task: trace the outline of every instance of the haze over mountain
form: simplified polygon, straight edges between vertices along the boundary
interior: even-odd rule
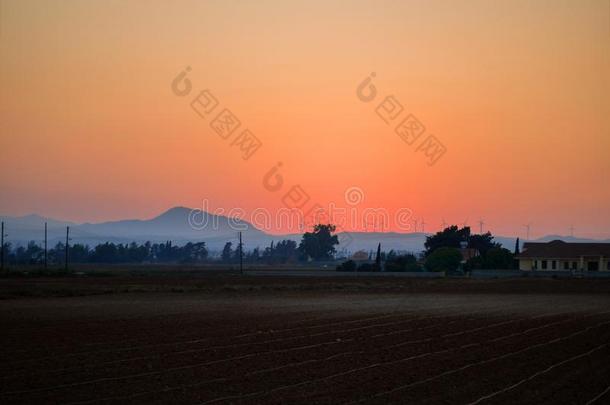
[[[20,217],[0,216],[1,220],[5,222],[5,233],[9,235],[6,240],[14,245],[24,245],[31,241],[41,243],[44,238],[44,222],[48,223],[49,246],[65,241],[66,226],[70,226],[71,243],[80,243],[92,246],[103,242],[126,243],[134,241],[140,243],[148,241],[155,242],[171,241],[178,244],[205,241],[211,251],[220,250],[228,240],[237,243],[237,233],[242,230],[245,249],[268,246],[271,242],[286,239],[300,241],[302,234],[290,234],[274,235],[261,231],[246,221],[198,211],[194,212],[188,207],[174,207],[155,217],[147,220],[133,219],[95,223],[84,223],[80,224],[48,218],[34,214]],[[338,247],[338,251],[374,250],[379,242],[385,250],[391,250],[418,252],[423,250],[425,239],[430,233],[415,232],[411,233],[381,232],[351,232],[338,234],[342,244]],[[534,241],[548,241],[558,239],[568,242],[610,242],[610,240],[597,240],[557,235],[546,235]],[[495,240],[507,248],[513,250],[516,237],[508,236],[495,236]]]
[[[9,235],[8,240],[15,244],[24,244],[31,240],[39,242],[44,239],[44,222],[48,221],[48,236],[50,245],[65,241],[66,226],[70,226],[70,234],[71,242],[93,245],[106,242],[125,243],[134,241],[140,243],[148,241],[155,242],[164,242],[170,240],[175,243],[182,244],[192,241],[205,241],[211,249],[221,248],[226,241],[237,241],[237,234],[241,229],[244,239],[260,244],[272,241],[272,237],[257,229],[248,222],[203,212],[193,212],[191,208],[181,207],[174,207],[155,217],[147,220],[132,219],[94,223],[86,223],[78,224],[70,222],[50,219],[37,215],[30,215],[22,217],[0,217],[5,223],[6,231]]]

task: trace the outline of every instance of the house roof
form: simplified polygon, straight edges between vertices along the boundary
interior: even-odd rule
[[[583,256],[587,256],[600,257],[598,256],[610,257],[610,243],[570,243],[559,240],[555,240],[547,243],[533,242],[525,242],[521,252],[517,258],[577,258]]]
[[[369,254],[366,252],[361,250],[356,252],[351,256],[351,260],[358,261],[365,261],[369,259]]]

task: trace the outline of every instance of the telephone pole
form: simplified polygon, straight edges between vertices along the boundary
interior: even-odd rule
[[[68,267],[69,251],[69,226],[67,226],[66,231],[66,236],[65,255],[65,270],[68,271]]]
[[[240,272],[243,276],[243,252],[242,237],[242,233],[240,230],[239,235],[239,246],[240,264]]]
[[[45,222],[44,233],[44,266],[45,270],[47,269],[48,265],[47,246],[47,222]]]
[[[0,255],[0,267],[3,272],[4,270],[4,249],[5,245],[4,244],[4,222],[1,223],[1,228],[0,232],[1,238],[0,244],[1,248]]]

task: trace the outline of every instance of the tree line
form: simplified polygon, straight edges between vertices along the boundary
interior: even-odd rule
[[[303,234],[300,244],[292,240],[282,240],[262,249],[256,247],[248,251],[240,249],[239,243],[234,248],[232,242],[226,243],[218,259],[211,259],[205,242],[190,242],[180,246],[169,241],[161,243],[117,243],[107,242],[91,247],[87,245],[77,243],[68,245],[69,263],[174,263],[191,264],[208,262],[213,260],[225,263],[238,263],[242,253],[244,262],[249,263],[282,264],[313,260],[317,261],[333,259],[336,252],[335,246],[339,244],[338,237],[334,234],[336,228],[332,225],[319,224],[315,226],[312,231]],[[44,265],[45,256],[43,247],[32,241],[26,245],[13,248],[10,243],[5,243],[4,250],[5,259],[9,264],[18,265]],[[52,265],[59,265],[65,263],[66,246],[61,241],[47,251],[47,264]]]
[[[169,263],[173,262],[182,263],[196,263],[205,261],[208,257],[208,251],[204,242],[192,243],[190,242],[182,246],[173,245],[171,241],[161,243],[154,243],[148,242],[141,244],[134,242],[126,244],[107,242],[92,247],[78,243],[68,245],[68,261],[74,263]],[[5,245],[5,258],[9,264],[25,265],[23,264],[38,265],[44,264],[44,249],[33,241],[24,247],[22,246],[12,249],[9,243]],[[66,244],[60,242],[47,251],[47,264],[52,265],[57,265],[65,263]]]
[[[245,263],[278,264],[288,264],[303,261],[324,261],[334,259],[339,240],[335,232],[335,226],[328,224],[318,224],[309,232],[304,233],[299,244],[291,239],[274,242],[262,249],[258,247],[249,250],[227,241],[218,258],[211,258],[205,242],[190,242],[180,246],[169,241],[161,243],[117,243],[107,242],[91,247],[81,244],[70,244],[68,250],[69,262],[76,263],[172,263],[193,264],[214,261],[230,264],[239,263],[241,253]],[[517,239],[514,253],[494,242],[492,233],[472,234],[469,227],[450,226],[442,231],[427,237],[423,257],[419,258],[412,254],[398,254],[394,251],[383,252],[380,244],[373,261],[372,254],[368,261],[356,262],[351,259],[337,267],[338,271],[448,271],[482,269],[509,269],[516,268],[515,256],[518,252],[519,243]],[[7,243],[4,250],[5,260],[10,264],[44,265],[44,249],[33,241],[27,245],[13,248]],[[46,252],[48,265],[57,265],[65,263],[65,245],[60,242]],[[461,250],[464,246],[477,254],[465,260]]]
[[[512,252],[493,240],[493,235],[489,232],[482,234],[472,234],[469,226],[461,228],[454,225],[427,237],[424,246],[423,257],[419,258],[412,254],[397,255],[393,250],[387,253],[381,251],[381,247],[379,244],[374,261],[369,254],[369,260],[361,261],[348,260],[337,267],[337,271],[377,271],[400,272],[435,271],[441,271],[454,272],[459,270],[465,272],[481,269],[514,269],[518,268],[516,257],[519,253],[519,239],[516,240],[515,248]]]

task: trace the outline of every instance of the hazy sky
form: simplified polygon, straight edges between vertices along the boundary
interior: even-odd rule
[[[442,219],[454,223],[484,219],[491,231],[503,234],[524,234],[523,223],[532,222],[533,237],[548,233],[566,234],[573,223],[576,235],[610,237],[610,1],[585,1],[453,1],[48,1],[0,0],[0,213],[11,215],[35,213],[63,219],[97,221],[132,217],[147,218],[175,205],[197,207],[207,198],[211,208],[278,209],[287,188],[299,183],[315,203],[345,205],[344,194],[349,187],[360,187],[366,197],[359,207],[409,208],[428,223],[426,230],[438,230]],[[391,94],[404,106],[403,115],[414,114],[447,150],[433,167],[416,145],[407,145],[375,112],[378,103]],[[247,128],[259,138],[263,146],[246,162],[239,149],[210,129],[210,121],[223,107],[231,110]],[[202,89],[209,89],[220,103],[212,116],[202,119],[188,105]],[[262,177],[279,161],[286,188],[275,193],[263,188]],[[188,65],[193,91],[183,98],[173,94],[170,82]],[[378,97],[367,104],[356,97],[356,87],[373,71]]]

